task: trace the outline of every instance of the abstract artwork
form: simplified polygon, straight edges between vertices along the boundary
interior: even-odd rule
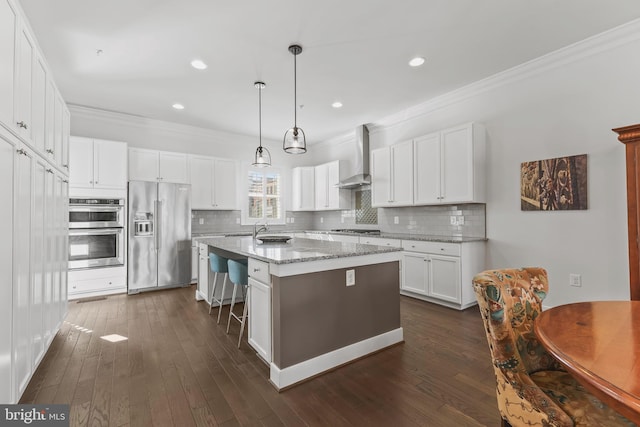
[[[521,210],[529,211],[534,210],[587,210],[587,154],[579,155],[527,162],[521,163]]]

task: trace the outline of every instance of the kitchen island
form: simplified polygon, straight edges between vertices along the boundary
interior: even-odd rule
[[[198,239],[199,243],[208,245],[210,251],[226,257],[246,257],[249,261],[249,308],[248,331],[249,343],[269,366],[271,383],[280,390],[354,360],[403,341],[403,331],[400,325],[400,304],[399,297],[401,248],[351,243],[321,241],[296,237],[285,243],[263,243],[250,237],[232,236],[222,238]]]

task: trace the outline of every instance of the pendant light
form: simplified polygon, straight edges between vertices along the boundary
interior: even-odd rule
[[[256,149],[254,161],[251,165],[258,167],[266,167],[271,166],[271,158],[270,153],[267,148],[262,147],[261,140],[261,92],[266,86],[265,82],[257,81],[253,85],[258,89],[259,95],[259,147]]]
[[[306,141],[304,132],[301,128],[297,127],[297,102],[296,81],[297,77],[296,60],[296,56],[302,52],[302,47],[298,45],[291,45],[288,49],[294,56],[294,127],[289,129],[284,135],[283,146],[284,151],[291,154],[302,154],[306,152]]]

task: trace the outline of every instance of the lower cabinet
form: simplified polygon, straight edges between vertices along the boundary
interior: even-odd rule
[[[126,267],[121,266],[109,267],[96,269],[76,270],[71,270],[68,275],[68,296],[69,300],[127,292],[126,271]]]
[[[0,244],[0,277],[4,278],[0,293],[0,319],[3,325],[0,333],[0,401],[4,403],[14,403],[18,402],[57,332],[66,313],[66,291],[60,288],[66,283],[67,271],[67,258],[66,237],[68,213],[67,204],[67,180],[53,164],[10,136],[5,137],[0,130],[0,174],[9,185],[3,186],[0,192],[8,205],[0,214],[0,230],[4,238]]]
[[[464,309],[476,303],[471,283],[472,276],[484,269],[485,242],[449,243],[410,241],[404,240],[402,244],[404,250],[402,267],[401,288],[401,293],[410,296],[458,309]]]
[[[271,289],[270,285],[269,264],[264,262],[250,258],[248,264],[249,276],[249,314],[248,339],[249,343],[256,351],[261,358],[268,363],[271,363],[272,337]]]

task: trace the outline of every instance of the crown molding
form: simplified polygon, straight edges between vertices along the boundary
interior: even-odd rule
[[[516,82],[606,51],[611,50],[640,39],[640,18],[627,23],[526,62],[460,88],[431,99],[425,102],[403,110],[395,114],[387,116],[367,126],[372,134],[401,124],[405,122],[461,102],[478,95],[508,84]]]
[[[72,116],[84,118],[90,120],[94,120],[111,125],[138,128],[147,130],[152,129],[156,132],[171,134],[178,136],[206,139],[210,139],[221,142],[236,139],[242,139],[250,142],[255,139],[252,135],[237,134],[211,129],[148,118],[141,116],[101,109],[75,104],[68,104],[69,110]]]

